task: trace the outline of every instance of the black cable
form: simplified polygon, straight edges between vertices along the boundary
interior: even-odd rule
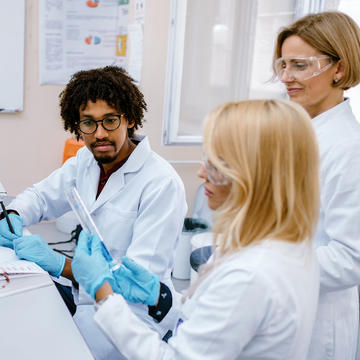
[[[56,242],[49,242],[48,245],[56,245],[61,244],[70,243],[76,240],[73,238],[72,238],[69,240],[62,241]]]
[[[74,257],[70,255],[68,254],[66,254],[66,252],[70,252],[73,250],[61,250],[54,248],[53,250],[63,255],[68,258],[72,259]]]
[[[77,245],[79,235],[82,229],[81,225],[77,225],[77,227],[72,231],[71,232],[72,237],[68,240],[56,242],[51,242],[47,244],[49,245],[54,245],[65,244],[73,242]],[[67,252],[71,252],[71,254],[74,250],[61,249],[53,248],[53,250],[71,259],[74,257],[68,254],[67,253]]]

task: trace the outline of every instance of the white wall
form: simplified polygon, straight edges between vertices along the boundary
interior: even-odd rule
[[[63,130],[62,123],[59,115],[58,96],[63,87],[54,85],[39,85],[38,26],[38,0],[26,0],[25,67],[25,90],[24,111],[17,114],[0,114],[0,180],[7,190],[9,195],[15,195],[33,183],[39,181],[61,165],[63,150],[65,139],[71,135]],[[166,147],[161,145],[162,115],[166,69],[166,62],[170,5],[170,0],[146,0],[146,15],[144,29],[144,42],[143,65],[141,87],[148,105],[148,112],[146,116],[146,122],[142,131],[148,135],[153,149],[167,160],[201,160],[201,147],[183,146]],[[197,187],[202,182],[196,177],[197,165],[174,165],[184,182],[190,211]]]

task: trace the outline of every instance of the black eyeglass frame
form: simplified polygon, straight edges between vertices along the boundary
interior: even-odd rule
[[[97,130],[99,125],[98,123],[100,122],[103,128],[108,131],[112,131],[116,130],[120,127],[121,123],[121,118],[125,115],[123,114],[116,114],[112,115],[109,115],[100,120],[86,119],[88,120],[81,120],[80,119],[78,128],[81,133],[88,135],[94,134]],[[104,121],[109,118],[113,118],[111,117],[117,117],[119,121],[119,122],[116,128],[110,129],[109,129],[105,126],[104,125]],[[81,123],[86,122],[87,122],[90,121],[94,122],[96,126],[95,127],[94,131],[90,132],[86,132],[81,129]]]

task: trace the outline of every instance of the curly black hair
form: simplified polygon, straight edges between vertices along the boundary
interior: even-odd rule
[[[80,116],[79,112],[80,108],[85,109],[88,101],[96,102],[96,100],[103,100],[111,107],[124,114],[129,123],[134,123],[133,127],[128,129],[128,136],[132,137],[135,130],[143,126],[143,120],[144,112],[147,108],[143,95],[135,84],[133,79],[129,76],[125,70],[117,66],[106,66],[106,67],[78,72],[74,74],[69,82],[59,96],[60,100],[60,113],[63,120],[64,129],[76,135],[77,139],[81,138],[78,130]]]

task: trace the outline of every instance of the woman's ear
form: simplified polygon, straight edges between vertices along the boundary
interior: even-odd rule
[[[338,60],[336,64],[336,69],[334,74],[334,78],[333,81],[335,84],[339,82],[343,77],[345,75],[344,62],[343,60]]]

